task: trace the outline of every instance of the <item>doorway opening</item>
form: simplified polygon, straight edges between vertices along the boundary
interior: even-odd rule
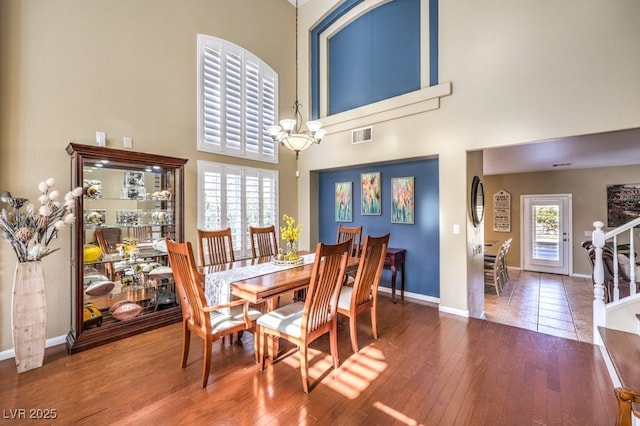
[[[572,272],[571,234],[572,224],[572,194],[555,194],[553,195],[521,195],[521,202],[521,253],[523,270],[529,271],[568,275]]]

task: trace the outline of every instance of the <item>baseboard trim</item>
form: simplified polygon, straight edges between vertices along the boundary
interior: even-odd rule
[[[416,300],[438,304],[440,303],[440,299],[435,297],[404,291],[404,297],[409,298]],[[391,294],[391,287],[378,286],[378,291],[384,293]],[[396,299],[400,301],[400,292],[398,288],[396,288]]]
[[[61,335],[63,336],[59,336],[47,339],[45,343],[45,348],[55,346],[66,343],[66,335]],[[15,358],[15,351],[13,347],[11,349],[0,351],[0,361],[12,358]]]
[[[592,277],[591,275],[583,274],[574,273],[570,275],[573,277],[575,277],[588,279],[592,279]]]
[[[447,307],[440,305],[439,307],[439,311],[442,312],[455,315],[460,316],[467,318],[471,317],[470,316],[469,311],[467,310],[454,309],[454,308]]]

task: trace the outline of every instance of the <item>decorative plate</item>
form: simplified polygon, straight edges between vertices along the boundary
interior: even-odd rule
[[[289,266],[300,265],[304,264],[304,260],[301,256],[299,259],[293,261],[287,260],[279,260],[275,258],[273,258],[273,263],[276,265],[284,265]]]

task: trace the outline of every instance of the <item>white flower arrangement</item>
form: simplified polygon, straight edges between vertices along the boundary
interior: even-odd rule
[[[42,195],[38,196],[39,208],[27,203],[29,199],[14,197],[7,191],[0,195],[0,201],[6,204],[2,209],[0,216],[0,230],[2,230],[2,239],[10,242],[19,262],[37,261],[59,249],[60,248],[51,249],[49,245],[58,232],[67,226],[73,224],[76,218],[73,212],[77,198],[83,195],[83,187],[77,187],[65,195],[63,202],[57,201],[60,195],[59,191],[53,189],[55,182],[55,178],[49,178],[37,185]]]

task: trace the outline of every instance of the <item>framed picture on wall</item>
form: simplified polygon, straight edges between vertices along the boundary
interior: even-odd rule
[[[361,215],[381,215],[381,193],[380,172],[361,173]]]
[[[391,179],[391,223],[406,224],[414,224],[414,177],[398,177]]]
[[[607,227],[618,227],[640,216],[640,184],[636,183],[630,184],[611,184],[607,185]]]
[[[353,185],[352,182],[337,182],[335,185],[335,220],[338,222],[353,222],[353,212],[352,189]]]

